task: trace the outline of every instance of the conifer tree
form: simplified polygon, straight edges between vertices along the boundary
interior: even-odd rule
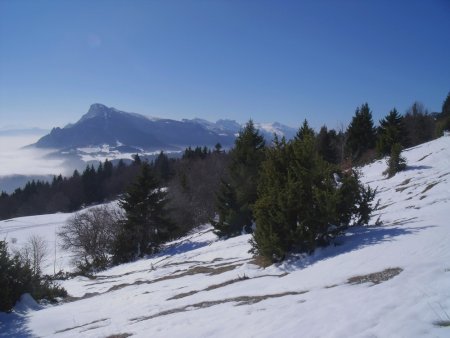
[[[308,121],[305,119],[302,125],[299,129],[296,134],[295,139],[299,140],[303,140],[304,139],[306,135],[313,136],[314,136],[314,130],[311,128],[310,127]]]
[[[219,236],[232,236],[240,234],[243,230],[250,231],[254,218],[252,209],[257,197],[257,183],[261,164],[264,158],[265,143],[263,138],[255,127],[251,119],[239,134],[235,141],[235,145],[230,154],[231,162],[228,172],[228,179],[223,181],[219,189],[218,200],[218,219],[212,222]]]
[[[357,108],[354,116],[347,130],[347,142],[346,147],[351,157],[356,160],[360,158],[366,151],[375,147],[376,135],[373,121],[371,112],[367,103],[366,103],[361,106]]]
[[[440,128],[439,133],[442,134],[442,131],[447,130],[445,131],[450,131],[450,92],[449,92],[443,104],[440,119]]]
[[[258,197],[254,209],[256,221],[256,227],[251,242],[253,247],[252,252],[266,258],[269,262],[281,260],[290,249],[293,244],[296,220],[295,209],[296,200],[293,195],[292,182],[292,178],[289,174],[289,168],[291,157],[292,147],[289,146],[284,138],[280,142],[276,136],[273,147],[268,148],[266,154],[266,158],[262,165],[261,172],[261,177],[258,186]]]
[[[403,145],[406,143],[406,132],[402,117],[394,107],[384,119],[380,120],[380,126],[378,129],[378,138],[376,146],[377,152],[380,156],[384,156],[390,153],[392,146],[396,143]]]
[[[337,146],[339,142],[338,136],[334,130],[329,131],[325,125],[321,127],[321,128],[317,136],[317,150],[324,160],[330,163],[337,164],[338,160],[338,151]]]
[[[114,262],[118,263],[122,262],[126,262],[138,257],[157,251],[160,244],[169,238],[173,225],[166,217],[164,208],[166,203],[166,193],[160,186],[149,164],[143,161],[140,175],[130,187],[125,195],[120,201],[120,206],[124,209],[126,217],[115,245]]]
[[[343,232],[349,225],[368,222],[372,208],[371,203],[374,198],[374,193],[360,184],[356,175],[343,175],[337,168],[323,160],[316,148],[313,133],[306,133],[303,137],[295,139],[287,144],[284,139],[280,142],[275,138],[274,147],[268,149],[266,158],[262,165],[261,176],[258,186],[258,198],[255,205],[256,228],[251,242],[253,247],[252,252],[261,256],[270,262],[276,262],[284,259],[286,254],[290,252],[311,252],[318,246],[327,245],[332,237]]]
[[[394,143],[391,148],[391,152],[390,156],[387,161],[388,167],[384,174],[388,176],[388,178],[392,177],[398,172],[406,169],[406,160],[402,155],[401,157],[402,146],[398,143]]]

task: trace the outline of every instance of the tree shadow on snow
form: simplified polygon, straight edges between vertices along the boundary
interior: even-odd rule
[[[13,313],[6,313],[0,312],[0,337],[12,337],[23,338],[34,337],[31,332],[26,326],[27,321],[26,319],[26,315],[12,312]]]
[[[414,234],[421,231],[435,227],[436,226],[430,225],[431,226],[413,227],[384,227],[374,226],[356,227],[349,230],[346,234],[339,237],[330,246],[316,249],[311,255],[303,255],[300,259],[296,258],[290,259],[286,262],[282,264],[281,268],[289,272],[296,270],[305,268],[317,262],[332,258],[352,251],[361,249],[365,247],[379,244],[394,241],[396,237]]]
[[[429,169],[433,168],[431,166],[423,165],[407,165],[407,166],[405,170],[405,171],[414,170],[422,170]]]
[[[185,253],[194,250],[207,246],[212,243],[210,242],[212,241],[196,242],[184,241],[186,242],[182,242],[175,244],[171,245],[162,250],[159,254],[159,255],[163,256],[168,255],[172,256],[173,255]]]

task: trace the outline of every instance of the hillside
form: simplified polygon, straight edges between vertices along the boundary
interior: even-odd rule
[[[71,300],[56,306],[30,306],[31,301],[24,301],[13,314],[0,314],[0,336],[107,337],[113,335],[139,337],[330,337],[450,337],[450,226],[448,219],[450,196],[450,137],[444,137],[404,151],[408,163],[408,169],[387,180],[382,174],[386,166],[385,161],[378,161],[361,169],[364,182],[378,189],[379,206],[368,227],[357,227],[335,241],[334,245],[317,251],[312,256],[292,257],[284,263],[263,269],[256,265],[248,251],[250,234],[227,240],[218,240],[208,224],[188,236],[168,244],[163,252],[153,257],[113,268],[98,274],[95,279],[80,277],[61,282],[71,296]],[[55,231],[71,214],[55,214],[14,219],[0,222],[0,235],[5,236],[12,246],[19,247],[32,232],[46,236],[50,247],[54,249]],[[47,262],[46,271],[53,272],[54,266],[66,268],[71,254],[58,249]]]

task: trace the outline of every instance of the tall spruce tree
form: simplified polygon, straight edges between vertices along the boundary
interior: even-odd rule
[[[354,116],[347,130],[347,140],[346,147],[350,155],[353,160],[358,160],[366,151],[375,147],[376,139],[376,133],[373,122],[372,113],[367,103],[366,103],[357,108]]]
[[[317,144],[317,150],[324,160],[330,163],[337,164],[339,159],[339,148],[338,150],[339,140],[338,136],[335,130],[328,130],[324,124],[321,128],[316,138]]]
[[[145,254],[153,253],[157,251],[161,243],[169,238],[173,226],[166,216],[165,210],[166,198],[166,193],[161,187],[148,163],[143,162],[141,166],[141,172],[134,183],[130,186],[126,194],[119,202],[120,206],[124,209],[126,218],[122,225],[122,228],[116,240],[114,252],[114,262],[118,263],[130,261],[137,257],[141,257]]]
[[[300,140],[302,140],[307,136],[305,135],[314,136],[314,131],[309,125],[308,121],[305,119],[302,125],[299,129],[296,134],[295,139]]]
[[[296,200],[290,173],[290,168],[292,148],[283,137],[280,142],[276,136],[273,147],[268,148],[265,161],[262,164],[260,180],[258,186],[258,198],[255,204],[254,210],[256,221],[256,227],[251,242],[253,247],[252,252],[264,257],[269,262],[282,260],[293,245],[296,222]]]
[[[404,145],[406,144],[406,131],[403,120],[404,118],[398,112],[394,107],[384,119],[380,120],[380,125],[378,129],[378,137],[376,146],[378,155],[384,156],[389,154],[393,145],[397,143]]]
[[[255,127],[251,119],[239,134],[235,141],[235,145],[230,154],[230,164],[228,172],[228,178],[223,181],[219,189],[217,200],[217,204],[218,218],[212,222],[219,236],[234,236],[240,234],[243,230],[250,231],[254,220],[253,211],[253,205],[257,197],[257,184],[261,164],[264,158],[265,146],[265,142],[263,137]]]

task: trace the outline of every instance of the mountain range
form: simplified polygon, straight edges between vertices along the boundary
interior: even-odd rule
[[[122,111],[97,103],[91,105],[89,111],[74,124],[70,124],[62,128],[57,127],[52,129],[50,133],[39,139],[33,146],[40,148],[49,148],[68,151],[88,147],[92,148],[108,146],[109,150],[123,153],[161,151],[179,151],[189,146],[203,146],[212,147],[219,142],[225,148],[232,146],[235,138],[242,126],[237,121],[222,119],[214,123],[201,119],[184,119],[180,121],[162,118],[150,118],[143,115]],[[296,129],[275,122],[268,124],[254,123],[266,139],[270,141],[275,133],[290,139],[295,135]]]

